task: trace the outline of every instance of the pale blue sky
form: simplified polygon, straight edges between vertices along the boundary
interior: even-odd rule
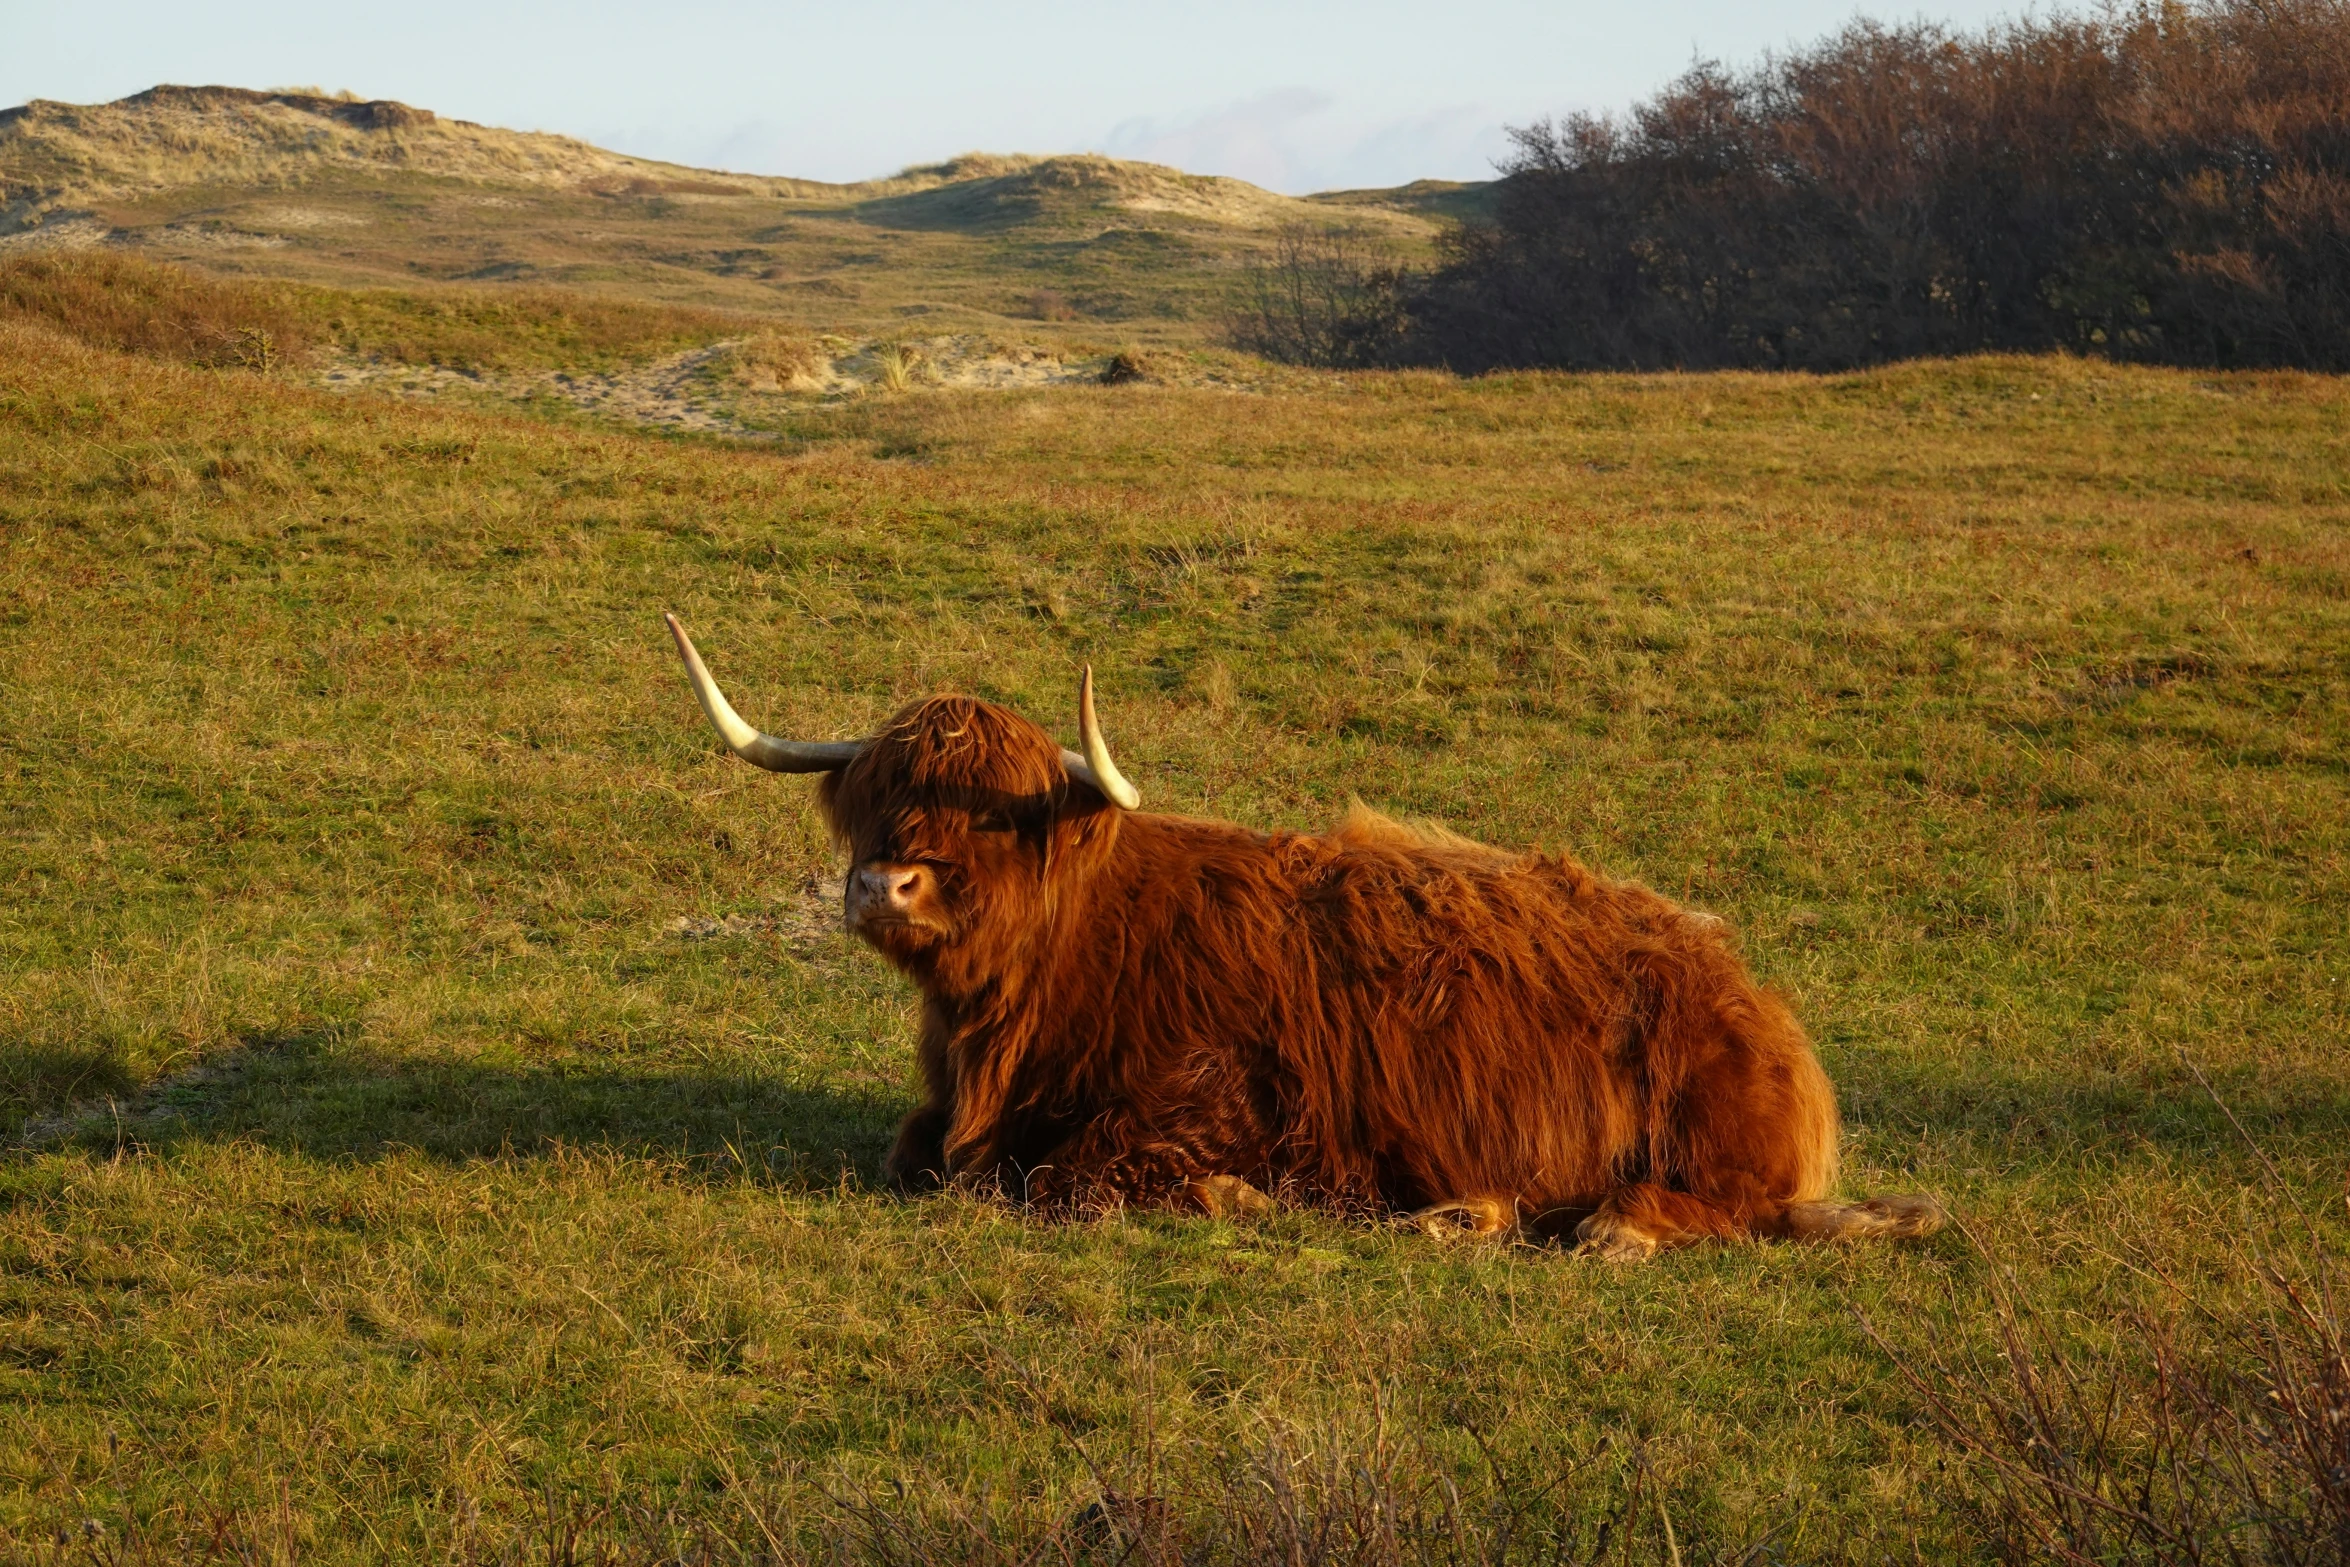
[[[0,103],[108,100],[159,82],[346,88],[493,125],[566,132],[623,151],[709,167],[837,180],[862,178],[965,151],[1102,151],[1242,177],[1289,193],[1428,177],[1483,178],[1505,146],[1501,127],[1571,110],[1620,108],[1670,79],[1700,54],[1736,63],[1818,37],[1860,14],[1974,26],[2024,9],[2016,0],[1786,0],[1769,6],[1728,0],[1457,0],[1443,5],[1367,0],[1189,0],[1183,4],[1130,4],[1107,0],[866,4],[677,0],[665,5],[497,0],[197,0],[0,0]]]

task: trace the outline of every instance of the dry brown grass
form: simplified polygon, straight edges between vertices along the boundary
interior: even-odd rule
[[[2336,1567],[2350,1564],[2350,1277],[2330,1224],[2317,1223],[2291,1185],[2253,1143],[2262,1178],[2226,1208],[2195,1216],[2223,1243],[2221,1265],[2183,1275],[2167,1238],[2122,1230],[2114,1246],[2153,1291],[2085,1313],[2057,1312],[2015,1288],[2017,1236],[1984,1242],[1993,1343],[1967,1354],[1904,1356],[1870,1328],[1950,1441],[1974,1463],[1983,1485],[1961,1496],[1980,1536],[2004,1563],[2141,1563],[2153,1567]]]
[[[24,255],[0,259],[0,315],[38,320],[94,346],[157,356],[194,364],[267,369],[301,355],[321,340],[317,323],[303,312],[288,288],[221,281],[190,270],[105,251]]]
[[[805,336],[767,330],[729,349],[722,364],[713,367],[746,391],[770,393],[799,390],[808,386],[823,362],[817,345]]]
[[[396,177],[421,175],[505,185],[574,187],[584,182],[707,183],[700,171],[609,152],[565,136],[509,131],[438,118],[429,111],[389,101],[362,103],[323,98],[312,92],[161,86],[112,103],[79,106],[37,101],[0,117],[0,199],[22,204],[64,200],[80,203],[172,188],[286,188],[337,173]],[[809,188],[807,181],[728,180],[731,189],[768,192]]]
[[[216,277],[190,268],[104,249],[0,258],[0,317],[37,322],[94,346],[202,365],[268,370],[329,351],[401,364],[481,371],[602,368],[732,336],[753,334],[745,363],[770,376],[805,370],[813,355],[802,339],[770,322],[716,312],[543,289],[333,290],[261,280]]]

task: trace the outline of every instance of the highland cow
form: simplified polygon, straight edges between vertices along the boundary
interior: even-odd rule
[[[818,803],[847,860],[844,921],[921,987],[919,1058],[927,1099],[903,1120],[885,1167],[895,1185],[990,1188],[1056,1212],[1124,1202],[1244,1214],[1287,1200],[1409,1216],[1432,1233],[1572,1235],[1587,1252],[1622,1261],[1713,1236],[1839,1239],[1929,1234],[1942,1216],[1928,1197],[1829,1202],[1840,1135],[1834,1093],[1789,1007],[1748,975],[1720,921],[1561,857],[1508,853],[1356,809],[1329,834],[1264,833],[1227,823],[1144,812],[1102,738],[1088,668],[1079,692],[1080,751],[1065,751],[1028,718],[968,696],[937,696],[907,707],[868,740],[806,744],[764,735],[736,716],[673,615],[668,621],[698,700],[730,749],[762,768],[822,774]]]

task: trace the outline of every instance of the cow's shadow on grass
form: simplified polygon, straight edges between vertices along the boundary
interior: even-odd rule
[[[904,1091],[832,1089],[751,1071],[731,1072],[570,1059],[538,1066],[385,1056],[318,1037],[256,1041],[210,1067],[171,1081],[113,1113],[84,1111],[71,1136],[85,1146],[124,1142],[164,1152],[198,1143],[244,1142],[327,1160],[375,1160],[399,1154],[455,1162],[597,1153],[652,1160],[721,1179],[749,1178],[805,1188],[874,1184],[895,1124],[911,1103]]]
[[[145,1092],[84,1106],[65,1138],[88,1148],[137,1146],[163,1152],[194,1145],[246,1142],[318,1159],[367,1161],[401,1153],[450,1163],[588,1153],[649,1160],[713,1178],[752,1179],[804,1189],[875,1185],[895,1124],[911,1103],[908,1090],[878,1084],[828,1085],[791,1074],[575,1057],[523,1065],[381,1054],[329,1036],[255,1040],[221,1060]],[[2271,1154],[2318,1154],[2350,1142],[2350,1094],[2340,1080],[2278,1082],[2225,1073],[2209,1089],[2184,1076],[2158,1087],[1986,1072],[1955,1080],[1882,1061],[1846,1063],[1839,1081],[1848,1130],[1873,1163],[1895,1170],[1918,1159],[1920,1175],[1948,1174],[1953,1161],[1994,1177],[2087,1170],[2149,1154],[2250,1172],[2246,1134]]]

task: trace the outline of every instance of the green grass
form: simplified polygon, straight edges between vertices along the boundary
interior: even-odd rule
[[[1846,378],[1374,376],[1260,398],[1152,387],[913,397],[805,409],[771,445],[741,447],[350,398],[114,355],[0,324],[1,1058],[5,1131],[37,1144],[0,1163],[0,1538],[24,1550],[62,1526],[268,1537],[321,1561],[521,1548],[554,1509],[646,1500],[746,1541],[889,1481],[1014,1522],[1067,1518],[1109,1474],[1201,1472],[1277,1441],[1450,1475],[1565,1476],[1544,1507],[1582,1529],[1644,1485],[1625,1552],[1701,1560],[1764,1539],[1789,1560],[1965,1555],[1964,1468],[1855,1320],[1861,1310],[1913,1356],[1982,1343],[1985,1263],[1958,1233],[1906,1249],[1713,1248],[1616,1273],[1549,1251],[1458,1248],[1304,1213],[1252,1229],[1156,1215],[1056,1226],[969,1199],[879,1196],[876,1160],[911,1088],[909,991],[825,924],[812,886],[833,868],[806,786],[718,757],[659,631],[676,608],[747,715],[774,731],[849,736],[916,694],[952,686],[1018,705],[1067,735],[1077,665],[1094,663],[1119,760],[1154,807],[1311,828],[1359,798],[1497,843],[1566,849],[1723,914],[1812,1026],[1847,1108],[1849,1188],[1937,1190],[2031,1293],[2093,1342],[2155,1264],[2223,1307],[2241,1286],[2231,1248],[2277,1227],[2246,1156],[2177,1058],[2200,1062],[2340,1240],[2350,877],[2350,393],[2322,377],[2181,375],[2048,359],[1917,365]],[[737,933],[686,940],[671,923],[731,916]]]

